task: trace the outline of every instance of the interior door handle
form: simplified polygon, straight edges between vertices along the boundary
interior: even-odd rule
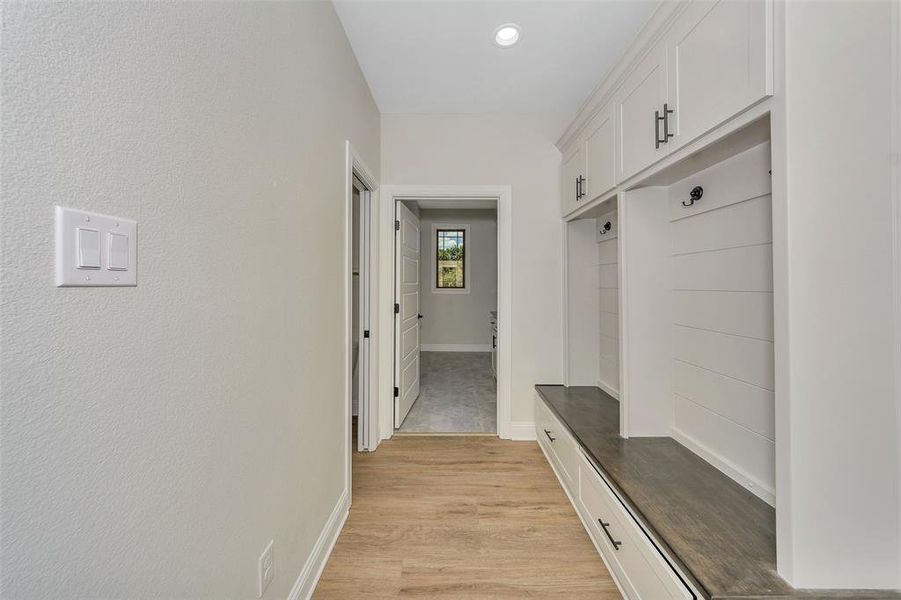
[[[422,314],[418,314],[418,319],[422,319],[423,317],[423,315]]]

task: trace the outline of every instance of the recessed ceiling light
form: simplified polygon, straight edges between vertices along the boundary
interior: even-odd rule
[[[495,31],[495,43],[500,47],[504,48],[512,46],[518,42],[521,35],[521,31],[518,25],[511,23],[500,25]]]

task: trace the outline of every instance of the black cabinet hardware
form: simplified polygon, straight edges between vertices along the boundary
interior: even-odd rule
[[[580,177],[576,177],[575,181],[576,183],[575,199],[578,201],[580,197]]]
[[[586,178],[585,180],[584,176],[580,176],[581,185],[580,186],[580,199],[586,195],[587,195],[587,193],[584,188],[585,188]]]
[[[604,532],[614,547],[617,552],[619,548],[622,544],[622,541],[617,541],[613,538],[608,529],[610,523],[606,523],[599,519],[598,518],[598,522],[601,526]]]
[[[664,119],[660,116],[659,111],[655,111],[654,115],[655,117],[655,127],[654,125],[655,133],[655,149],[659,149],[661,143],[659,129],[660,122]],[[662,141],[665,142],[665,139]]]
[[[663,142],[666,143],[669,141],[669,138],[674,137],[674,134],[669,132],[669,115],[674,113],[673,109],[669,109],[668,104],[664,102],[663,109],[663,113],[664,135]]]
[[[700,186],[695,186],[690,192],[690,199],[687,201],[682,200],[682,206],[687,207],[692,206],[696,201],[700,200],[703,195],[703,188]]]
[[[611,230],[612,225],[610,221],[607,221],[602,227],[599,231],[600,234],[605,234]]]
[[[663,106],[663,115],[661,116],[660,111],[655,111],[655,149],[659,149],[660,144],[668,142],[669,139],[675,135],[669,132],[669,122],[668,118],[674,111],[668,107],[667,102]],[[663,121],[663,138],[660,137],[660,122]]]
[[[551,442],[554,442],[556,438],[552,437],[549,430],[545,429],[544,428],[544,432],[548,438]]]

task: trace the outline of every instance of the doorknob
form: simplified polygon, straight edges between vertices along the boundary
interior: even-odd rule
[[[422,319],[423,317],[423,315],[422,314],[418,314],[418,319]]]

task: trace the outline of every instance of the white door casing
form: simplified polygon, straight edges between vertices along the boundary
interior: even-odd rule
[[[420,393],[420,342],[419,319],[420,289],[420,225],[418,217],[401,202],[397,202],[395,235],[396,279],[395,301],[397,308],[395,312],[395,386],[398,394],[395,401],[394,422],[395,428],[399,428]]]
[[[358,178],[354,176],[353,185],[360,192],[358,234],[359,243],[358,272],[358,330],[355,335],[358,342],[357,364],[358,368],[358,414],[357,450],[361,452],[371,449],[374,445],[371,438],[373,413],[371,408],[370,385],[371,378],[370,361],[371,352],[370,343],[370,333],[371,258],[370,253],[371,193]]]

